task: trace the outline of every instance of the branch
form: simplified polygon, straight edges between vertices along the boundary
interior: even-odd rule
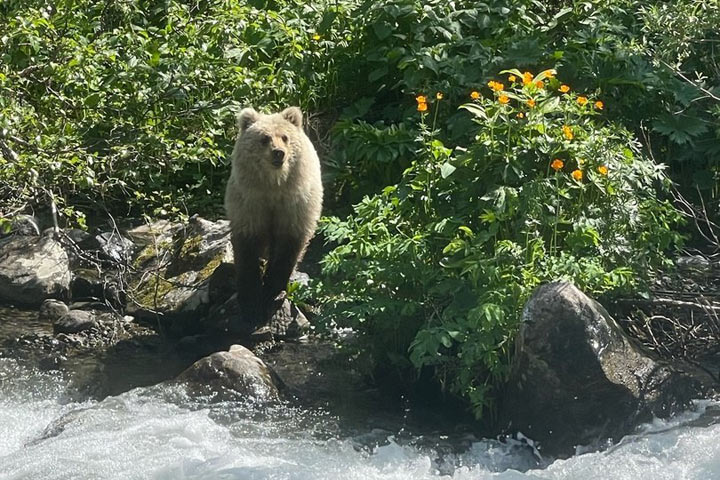
[[[672,66],[663,60],[659,60],[664,66],[672,71],[688,83],[692,85],[696,88],[704,93],[709,97],[719,102],[720,102],[720,97],[717,96],[710,91],[703,87],[699,85],[695,82],[686,76],[677,68]]]

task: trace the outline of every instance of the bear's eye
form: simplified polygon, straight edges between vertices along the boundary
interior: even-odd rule
[[[264,135],[261,140],[261,141],[263,145],[268,145],[271,139],[271,137],[267,135]]]
[[[282,137],[281,137],[284,143],[287,143],[288,139],[287,135],[282,135]]]

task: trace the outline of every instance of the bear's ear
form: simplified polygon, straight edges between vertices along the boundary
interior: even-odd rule
[[[281,112],[282,117],[289,122],[295,125],[296,127],[301,128],[303,120],[302,115],[300,108],[296,107],[289,107]]]
[[[259,119],[259,114],[252,108],[245,108],[237,115],[237,124],[241,132],[243,132]]]

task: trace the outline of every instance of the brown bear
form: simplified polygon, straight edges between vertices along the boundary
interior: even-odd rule
[[[293,270],[302,257],[308,242],[313,235],[321,212],[323,193],[320,164],[316,151],[303,130],[302,111],[296,107],[290,107],[278,113],[267,115],[246,107],[238,116],[238,133],[231,158],[232,168],[225,194],[225,209],[231,224],[233,252],[237,279],[237,297],[245,320],[257,325],[267,321],[273,301],[286,287]]]

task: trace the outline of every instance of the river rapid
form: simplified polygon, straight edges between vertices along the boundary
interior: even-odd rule
[[[718,405],[706,401],[698,402],[694,410],[668,421],[656,421],[601,452],[579,454],[567,460],[543,461],[523,442],[502,443],[449,432],[416,433],[402,429],[385,430],[370,421],[355,429],[338,428],[338,420],[328,413],[281,405],[263,410],[251,404],[222,402],[188,397],[182,387],[166,385],[138,388],[98,401],[71,401],[66,394],[68,379],[60,373],[39,372],[12,358],[0,358],[0,479],[410,479],[414,480],[442,478],[461,479],[705,479],[720,478],[720,425],[714,423]]]

